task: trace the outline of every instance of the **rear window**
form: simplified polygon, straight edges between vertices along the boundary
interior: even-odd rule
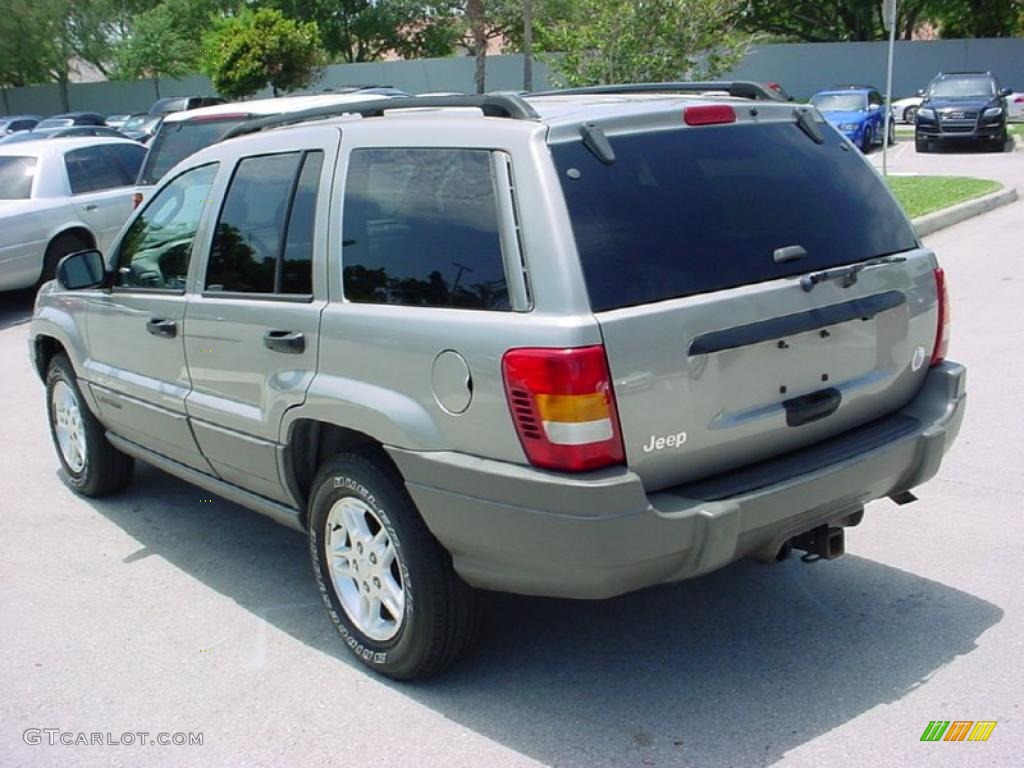
[[[816,144],[793,123],[670,130],[609,138],[617,160],[606,166],[579,142],[554,145],[552,151],[562,184],[593,310],[600,311],[718,290],[785,277],[911,249],[918,244],[909,222],[870,166],[832,129],[823,125],[824,144]],[[775,249],[801,245],[808,254],[799,260],[775,264]]]
[[[219,141],[229,129],[245,121],[238,116],[227,119],[213,120],[164,122],[153,140],[140,174],[139,183],[148,185],[155,184],[176,164],[190,155]]]
[[[0,199],[14,200],[30,198],[33,180],[35,176],[37,161],[35,157],[11,156],[0,156]]]

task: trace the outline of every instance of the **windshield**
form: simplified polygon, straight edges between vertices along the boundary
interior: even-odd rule
[[[143,123],[150,117],[147,115],[141,115],[128,119],[120,128],[125,131],[130,131],[141,130]]]
[[[174,122],[164,122],[153,139],[139,178],[139,184],[155,184],[176,164],[190,155],[219,141],[229,129],[243,122],[244,117],[234,116],[221,120],[189,120]]]
[[[995,94],[995,82],[988,78],[974,78],[944,79],[933,84],[929,94],[930,98],[989,98]]]
[[[816,144],[792,122],[712,128],[680,129],[608,137],[617,160],[606,166],[579,141],[553,145],[552,152],[559,173],[593,310],[599,311],[713,291],[806,273],[915,248],[918,242],[910,224],[873,169],[858,153],[846,151],[845,141],[836,130],[823,129],[824,144]],[[773,257],[776,249],[800,245],[807,255],[796,261],[776,263]]]
[[[11,156],[0,156],[0,199],[10,200],[29,199],[31,195],[32,185],[36,170],[37,159],[33,157]]]
[[[863,111],[866,106],[866,97],[862,94],[848,93],[850,94],[820,94],[813,97],[811,101],[812,105],[822,112],[831,111]]]

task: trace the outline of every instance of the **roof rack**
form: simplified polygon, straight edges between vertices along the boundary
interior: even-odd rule
[[[724,91],[733,97],[771,101],[787,101],[778,92],[760,83],[749,81],[706,81],[702,82],[681,82],[643,83],[590,86],[538,92],[529,94],[530,96],[624,94],[649,93],[701,93],[709,91]]]
[[[448,107],[479,108],[487,117],[499,117],[518,120],[539,120],[539,116],[530,105],[518,96],[506,95],[484,94],[479,95],[428,97],[387,98],[331,105],[255,119],[242,123],[228,131],[221,140],[258,132],[267,129],[351,114],[359,114],[364,117],[382,117],[385,111],[404,109],[440,108]]]

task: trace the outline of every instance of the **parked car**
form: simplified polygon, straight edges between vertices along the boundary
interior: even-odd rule
[[[94,112],[69,112],[48,117],[42,120],[36,125],[36,129],[66,127],[90,125],[95,126],[104,126],[105,124],[103,116]]]
[[[119,129],[134,115],[126,113],[124,114],[117,114],[109,115],[105,120],[105,124],[109,127]]]
[[[917,152],[927,152],[937,145],[945,143],[974,143],[998,152],[1003,151],[1007,140],[1007,97],[1012,93],[1011,89],[1001,87],[996,77],[988,72],[940,73],[931,81],[916,115],[915,128],[915,146]]]
[[[102,137],[59,139],[0,147],[0,291],[27,288],[52,278],[57,264],[64,255],[88,248],[108,248],[131,211],[132,184],[145,151],[137,142]]]
[[[83,125],[64,128],[44,128],[10,134],[0,139],[0,145],[4,145],[46,139],[61,138],[86,137],[90,136],[126,139],[130,138],[121,132],[106,126],[99,126]]]
[[[917,111],[924,98],[924,91],[922,90],[915,95],[899,99],[893,102],[892,107],[892,114],[894,120],[901,123],[914,125]]]
[[[141,114],[133,117],[122,126],[121,130],[128,137],[146,144],[155,134],[166,115],[157,115]]]
[[[1008,121],[1013,122],[1024,121],[1024,92],[1015,92],[1008,93],[1006,97]]]
[[[885,121],[884,98],[878,90],[869,87],[851,86],[820,92],[811,98],[811,102],[828,122],[834,126],[865,153],[869,152],[872,146],[882,146],[885,130]],[[890,129],[889,144],[894,141],[894,127],[890,119]]]
[[[0,118],[0,137],[21,131],[32,130],[42,118],[36,115],[13,115]]]
[[[185,111],[225,103],[224,99],[216,97],[193,97],[168,97],[157,100],[150,108],[148,114],[153,115],[164,115],[180,111]]]
[[[701,574],[747,556],[774,563],[795,548],[821,559],[842,555],[844,527],[858,524],[870,499],[914,500],[911,489],[934,475],[959,429],[965,405],[965,369],[946,358],[949,316],[944,274],[872,166],[812,109],[785,102],[629,92],[611,101],[607,88],[561,95],[441,97],[342,104],[238,126],[232,137],[192,154],[166,174],[105,256],[94,250],[73,255],[40,294],[29,332],[34,365],[46,385],[47,411],[63,478],[77,492],[94,497],[124,489],[137,458],[308,533],[313,571],[330,616],[358,661],[393,678],[412,679],[439,671],[465,653],[474,637],[481,589],[568,598],[603,598]]]
[[[144,200],[148,192],[171,167],[191,154],[218,141],[231,129],[252,118],[299,111],[316,107],[324,107],[367,100],[389,98],[384,95],[359,91],[351,91],[346,93],[283,97],[221,104],[166,115],[149,143],[149,150],[138,177],[135,198],[136,206]]]

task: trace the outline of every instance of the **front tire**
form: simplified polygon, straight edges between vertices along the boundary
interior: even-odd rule
[[[918,107],[914,106],[910,106],[904,111],[903,122],[911,125],[915,124]]]
[[[931,147],[930,143],[928,139],[915,136],[915,148],[916,152],[921,153],[927,153],[931,151]]]
[[[133,459],[115,448],[106,438],[105,430],[90,410],[83,397],[72,366],[65,354],[56,354],[50,362],[46,380],[46,389],[50,430],[66,482],[77,492],[88,497],[100,497],[121,491],[131,482],[134,466]]]
[[[313,483],[309,509],[309,537],[313,571],[330,616],[347,646],[364,665],[395,680],[421,679],[443,671],[465,654],[477,634],[479,612],[478,595],[453,570],[450,557],[428,530],[395,470],[383,460],[350,453],[331,458],[321,469]]]

